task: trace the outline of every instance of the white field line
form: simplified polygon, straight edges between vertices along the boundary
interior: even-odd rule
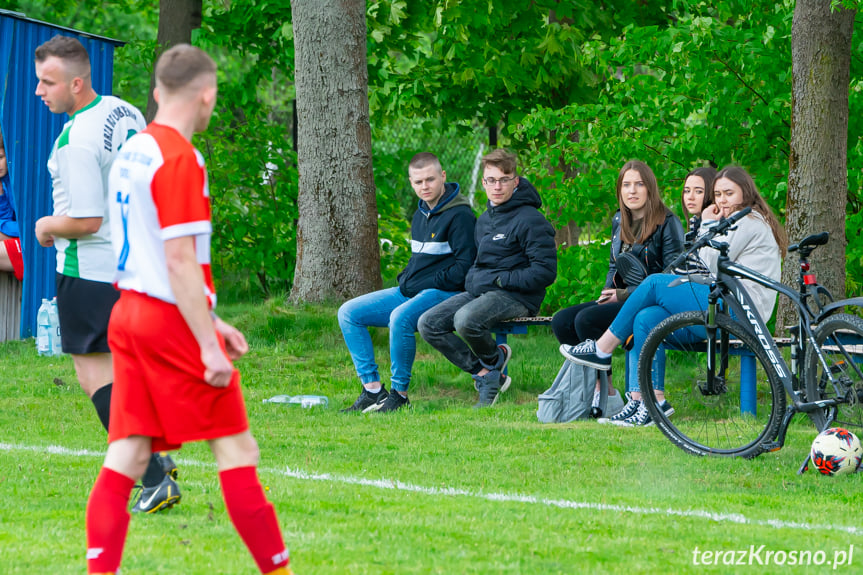
[[[325,473],[312,473],[289,468],[282,469],[260,468],[261,473],[282,475],[291,478],[309,481],[317,481],[410,492],[433,496],[466,497],[498,502],[510,502],[530,504],[567,509],[583,509],[610,513],[672,516],[707,520],[718,522],[808,531],[834,531],[863,536],[861,527],[786,521],[774,519],[755,519],[734,513],[718,513],[695,509],[681,510],[669,508],[630,506],[544,498],[520,494],[490,493],[454,488],[429,487],[385,479],[369,479]],[[104,452],[71,449],[60,446],[32,446],[16,444],[0,443],[0,451],[26,451],[76,457],[104,457]],[[179,464],[196,467],[215,467],[215,462],[203,462],[177,458]]]

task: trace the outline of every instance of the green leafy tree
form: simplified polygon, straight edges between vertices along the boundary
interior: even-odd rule
[[[60,0],[0,0],[0,8],[15,10],[30,18],[119,40],[127,44],[115,50],[114,63],[114,93],[142,110],[146,110],[148,90],[153,63],[156,32],[158,24],[158,12],[152,9],[152,2],[145,0],[80,0],[72,2]]]
[[[549,213],[561,224],[571,220],[581,225],[608,224],[610,215],[617,207],[614,186],[619,168],[627,159],[641,158],[653,168],[662,187],[666,204],[679,213],[679,198],[683,177],[691,168],[709,163],[744,165],[755,177],[759,188],[778,213],[784,208],[790,125],[790,26],[793,2],[677,2],[678,11],[668,11],[668,24],[647,26],[629,25],[621,35],[608,39],[592,38],[581,47],[597,77],[603,78],[595,100],[554,108],[541,105],[522,119],[514,137],[522,147],[544,195]],[[594,284],[577,283],[580,301],[595,296],[601,284],[598,273]],[[587,269],[591,251],[582,251],[576,270]],[[575,175],[546,168],[561,165],[577,166]],[[571,283],[571,272],[562,266],[560,275]]]
[[[191,44],[192,31],[201,26],[202,0],[159,0],[159,9],[158,28],[156,40],[157,50],[154,56],[155,61],[166,50],[177,44]],[[157,110],[157,106],[154,96],[154,90],[156,85],[155,72],[151,76],[146,113],[146,117],[148,122],[154,118]]]
[[[603,2],[544,0],[525,2],[518,0],[481,1],[477,0],[421,0],[409,3],[404,0],[372,2],[368,8],[370,99],[372,108],[388,114],[426,116],[444,112],[448,119],[482,119],[493,125],[515,114],[527,112],[536,105],[560,106],[594,97],[598,78],[591,66],[586,66],[582,45],[591,38],[608,38],[632,23],[657,23],[665,19],[660,2],[613,0]]]
[[[204,5],[201,30],[196,31],[194,41],[216,57],[219,64],[219,104],[210,129],[199,137],[206,154],[211,183],[214,221],[214,257],[221,284],[242,294],[259,293],[268,296],[274,293],[288,293],[292,286],[296,261],[297,185],[297,163],[293,145],[290,103],[294,96],[292,81],[293,59],[293,36],[288,2],[260,2],[256,0],[237,0],[229,3]]]
[[[383,275],[390,279],[410,254],[403,248],[414,200],[402,176],[410,153],[439,145],[436,137],[475,143],[477,126],[500,127],[502,141],[519,150],[526,175],[540,188],[549,217],[561,228],[572,223],[582,229],[582,241],[604,239],[616,204],[613,185],[618,168],[627,158],[642,158],[655,169],[669,205],[677,210],[683,175],[695,165],[739,163],[748,169],[776,211],[784,216],[791,148],[793,0],[674,0],[537,1],[501,0],[381,0],[365,4],[370,110]],[[212,129],[201,141],[208,151],[217,235],[237,240],[220,256],[224,282],[234,277],[255,278],[262,291],[292,287],[284,271],[296,262],[295,241],[297,165],[292,149],[294,82],[293,16],[288,0],[236,0],[203,3],[202,28],[193,34],[193,42],[213,53],[220,65],[220,103]],[[156,42],[157,17],[152,4],[141,0],[59,2],[55,0],[0,0],[0,6],[21,10],[33,17],[130,41],[116,53],[115,93],[144,108]],[[547,299],[546,311],[594,296],[607,264],[607,247],[594,245],[561,252],[560,278]],[[847,170],[847,293],[859,294],[863,262],[863,190],[863,171]],[[851,44],[848,165],[858,165],[863,154],[861,127],[863,42]],[[254,241],[238,241],[253,222]],[[856,0],[844,0],[832,4],[856,10]],[[405,136],[394,131],[399,124],[412,127]],[[463,158],[443,159],[456,165]]]

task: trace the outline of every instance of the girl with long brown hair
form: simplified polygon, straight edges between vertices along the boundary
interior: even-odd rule
[[[644,276],[661,272],[683,249],[683,229],[679,220],[662,202],[656,178],[652,170],[642,161],[630,160],[620,169],[616,184],[616,193],[619,209],[613,218],[609,269],[604,286],[597,299],[560,310],[552,319],[552,330],[562,346],[574,346],[586,340],[598,338],[611,324],[627,298]],[[611,416],[623,407],[623,401],[611,386],[604,415]],[[599,385],[594,400],[594,408],[599,406]]]

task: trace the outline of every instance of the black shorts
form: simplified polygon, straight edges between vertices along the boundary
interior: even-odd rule
[[[113,306],[119,298],[120,293],[112,284],[67,276],[58,273],[56,277],[57,289],[57,303],[62,342],[63,353],[79,355],[94,353],[110,353],[107,336],[108,324]]]

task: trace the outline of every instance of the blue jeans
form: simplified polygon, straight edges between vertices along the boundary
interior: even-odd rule
[[[524,305],[503,290],[494,290],[475,297],[467,292],[461,293],[423,314],[419,322],[419,330],[423,338],[455,365],[470,374],[475,376],[483,367],[491,369],[499,363],[500,354],[495,340],[491,334],[491,330],[502,321],[526,315],[528,311]]]
[[[670,283],[682,276],[654,274],[647,277],[625,301],[609,329],[614,336],[623,342],[633,334],[633,346],[627,353],[627,360],[629,367],[627,371],[627,392],[639,391],[637,368],[638,362],[646,337],[655,326],[668,317],[681,312],[702,310],[706,310],[709,286],[696,283],[688,282],[669,288]],[[665,362],[664,354],[657,354],[652,367],[654,389],[664,390],[664,380]],[[676,333],[680,343],[689,343],[705,339],[706,335],[703,329],[688,328],[686,332]]]
[[[360,380],[364,384],[380,381],[380,375],[374,356],[373,346],[368,327],[389,327],[391,366],[391,388],[397,391],[406,392],[410,383],[412,367],[416,352],[415,335],[419,318],[424,312],[458,293],[432,289],[424,290],[412,298],[405,297],[397,286],[363,295],[343,303],[338,312],[339,324]]]

